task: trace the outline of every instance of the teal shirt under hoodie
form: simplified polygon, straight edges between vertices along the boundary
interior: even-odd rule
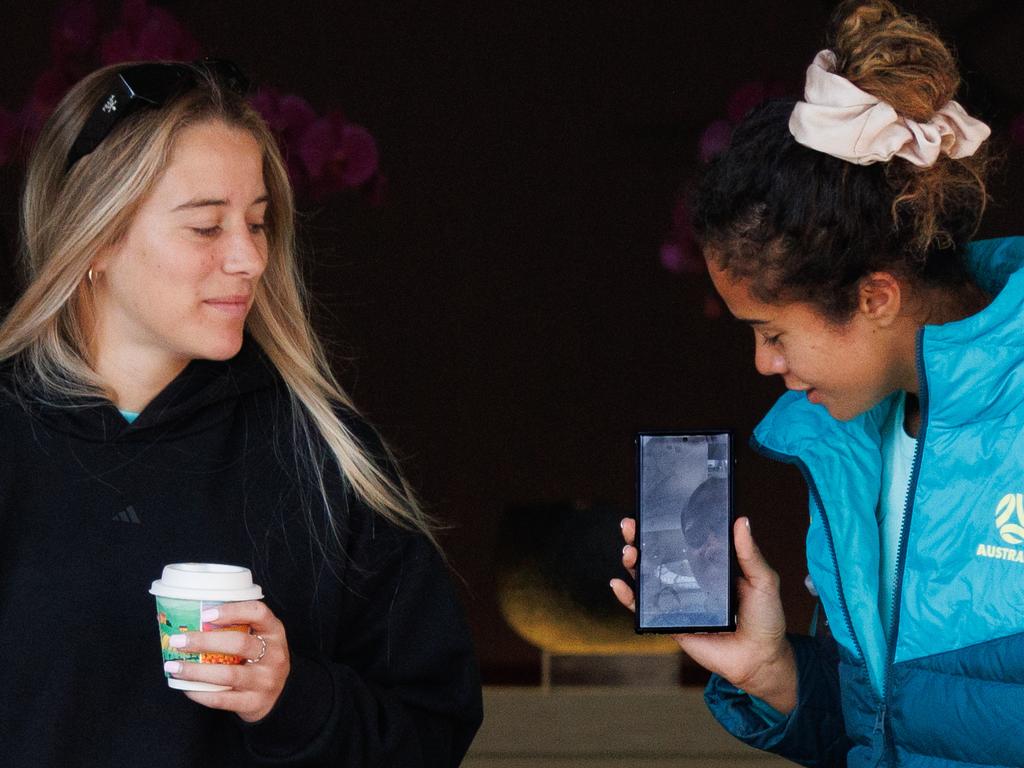
[[[741,740],[809,766],[908,766],[914,768],[970,768],[974,766],[1024,766],[1024,237],[977,242],[966,253],[979,285],[995,297],[986,310],[960,321],[922,328],[916,341],[922,422],[897,552],[893,626],[887,631],[879,611],[879,535],[876,511],[882,489],[881,431],[899,396],[895,394],[850,422],[839,422],[799,392],[786,392],[757,427],[752,442],[762,453],[800,467],[809,486],[811,515],[807,541],[808,567],[829,621],[830,637],[791,637],[798,662],[798,706],[784,721],[770,725],[751,708],[749,699],[718,676],[710,681],[705,697],[715,717]]]

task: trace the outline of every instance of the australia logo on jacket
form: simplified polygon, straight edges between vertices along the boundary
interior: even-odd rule
[[[1024,543],[1024,493],[1008,493],[997,503],[995,515],[995,525],[1002,541],[1008,544],[1017,545]],[[978,544],[976,555],[1024,563],[1024,551],[1009,547]]]

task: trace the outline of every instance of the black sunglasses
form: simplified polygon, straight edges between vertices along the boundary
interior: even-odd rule
[[[230,61],[215,59],[202,59],[191,65],[176,63],[145,63],[132,66],[120,71],[114,79],[110,89],[90,115],[68,153],[66,172],[81,158],[95,150],[117,125],[140,108],[159,108],[171,99],[197,85],[197,68],[206,71],[219,83],[239,95],[245,96],[249,93],[250,83],[239,67]]]

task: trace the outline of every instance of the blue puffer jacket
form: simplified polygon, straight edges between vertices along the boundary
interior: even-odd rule
[[[705,697],[714,715],[734,736],[808,766],[905,766],[911,768],[967,768],[1024,765],[1024,237],[974,243],[967,253],[980,285],[996,297],[981,313],[947,325],[923,327],[916,342],[922,421],[897,553],[894,623],[887,634],[879,613],[879,539],[876,510],[881,490],[880,431],[895,401],[895,395],[850,422],[838,422],[798,392],[785,393],[754,432],[753,444],[766,455],[800,466],[809,487],[811,514],[807,542],[808,567],[830,623],[832,638],[791,637],[798,661],[798,706],[787,719],[771,727],[750,708],[750,699],[717,676],[709,684]]]

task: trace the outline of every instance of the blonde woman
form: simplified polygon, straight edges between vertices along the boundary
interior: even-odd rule
[[[458,765],[481,719],[478,677],[467,631],[428,520],[377,435],[361,421],[333,376],[309,326],[293,246],[293,201],[284,165],[267,127],[245,100],[246,80],[229,62],[113,65],[78,82],[52,115],[31,157],[23,200],[22,229],[27,289],[0,325],[0,754],[9,765],[241,766],[245,765],[438,766]],[[152,599],[145,588],[167,562],[226,562],[250,567],[265,599],[224,605],[203,619],[219,625],[250,624],[252,632],[177,633],[168,642],[185,651],[236,655],[250,661],[240,665],[167,662],[169,677],[231,686],[226,691],[173,691],[161,680]]]

